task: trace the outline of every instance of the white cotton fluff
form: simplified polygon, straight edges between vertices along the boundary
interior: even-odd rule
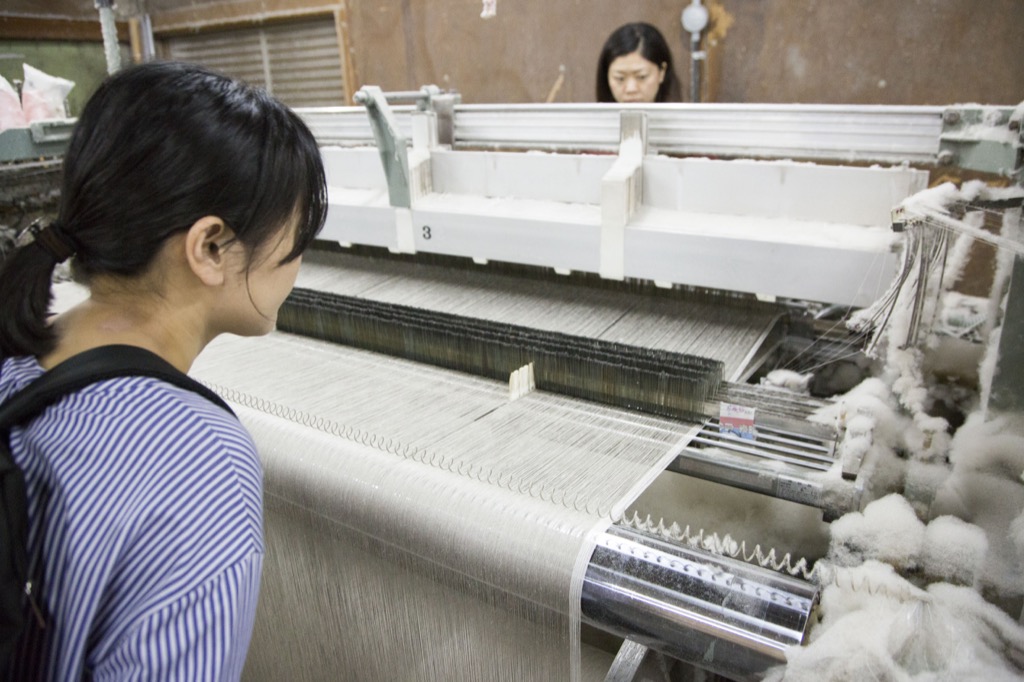
[[[872,445],[870,434],[857,436],[847,435],[840,444],[838,450],[840,458],[844,465],[855,470],[864,459],[867,454],[870,450]]]
[[[914,508],[920,518],[928,518],[929,510],[937,492],[951,473],[948,464],[913,460],[907,463],[903,485],[903,495]]]
[[[877,386],[881,385],[887,395],[888,391],[883,382],[875,378],[868,378],[843,395],[835,397],[834,401],[820,408],[810,415],[809,419],[814,422],[826,424],[840,423],[841,427],[845,428],[846,413],[855,409],[851,402],[856,400],[857,396],[873,394],[877,391]]]
[[[971,471],[988,473],[1019,482],[1020,472],[1024,470],[1024,422],[1006,415],[987,420],[979,411],[968,416],[953,438],[950,447],[949,458],[957,473],[965,473]]]
[[[907,462],[897,455],[910,419],[898,413],[894,398],[887,385],[880,378],[868,378],[834,402],[816,411],[809,419],[814,422],[834,425],[840,435],[837,453],[844,466],[858,468],[865,483],[865,495],[870,499],[901,490]]]
[[[869,558],[888,563],[898,570],[912,569],[917,566],[924,539],[924,525],[905,498],[897,494],[891,494],[868,504],[864,511],[847,514],[831,524],[831,540],[829,556],[838,566],[856,566]]]
[[[786,668],[773,670],[765,679],[772,682],[819,682],[823,680],[864,680],[881,682],[900,678],[888,650],[889,631],[893,613],[900,607],[899,595],[923,594],[893,572],[892,567],[875,561],[869,561],[859,567],[838,570],[821,592],[820,610],[821,622],[810,629],[808,645],[788,649]]]
[[[1024,658],[1024,629],[971,589],[937,582],[924,591],[913,587],[884,564],[870,561],[855,569],[841,569],[821,592],[821,622],[811,627],[807,645],[787,650],[787,666],[771,670],[765,679],[774,682],[819,682],[824,680],[896,682],[945,682],[967,680],[1007,682],[1020,680]]]
[[[931,521],[926,527],[921,555],[921,568],[927,576],[935,581],[942,581],[967,586],[975,586],[978,582],[988,548],[988,539],[983,529],[953,516],[941,516]]]
[[[872,415],[864,412],[859,412],[847,421],[847,433],[848,437],[856,439],[861,438],[865,438],[870,442],[875,427],[876,421]]]
[[[875,419],[865,414],[857,414],[848,420],[846,424],[846,432],[839,444],[838,451],[840,458],[846,467],[856,470],[864,459],[873,444],[873,433],[875,425]]]
[[[915,414],[924,411],[928,397],[927,389],[923,385],[923,380],[920,369],[923,361],[920,351],[912,348],[905,349],[891,349],[887,358],[887,371],[896,374],[892,384],[892,392],[898,396],[900,402],[910,414]]]
[[[931,516],[954,515],[982,528],[989,539],[989,550],[986,554],[980,578],[981,587],[990,592],[1008,597],[1018,597],[1024,594],[1024,579],[1018,554],[1012,543],[1008,541],[1011,526],[1024,510],[1024,488],[1019,481],[986,473],[971,472],[959,473],[955,471],[939,489],[931,508]]]
[[[963,199],[962,191],[953,182],[946,182],[916,193],[905,199],[899,205],[906,210],[909,215],[918,215],[924,210],[938,211],[943,213],[947,213],[947,207],[956,201]],[[963,185],[964,189],[976,195],[978,187],[969,182]]]
[[[793,371],[780,369],[769,372],[766,376],[762,378],[760,383],[765,386],[784,389],[803,394],[808,394],[810,382],[813,378],[813,373],[803,374]]]
[[[905,485],[906,470],[908,462],[900,457],[897,452],[890,448],[885,448],[875,445],[871,449],[865,458],[865,462],[860,475],[866,480],[864,488],[864,499],[872,500],[880,498],[893,493],[901,493]]]
[[[894,676],[895,668],[885,650],[884,629],[877,627],[882,615],[868,610],[847,615],[841,624],[828,630],[809,647],[794,648],[787,651],[787,664],[785,668],[771,670],[764,682],[820,682],[824,680],[838,680],[864,682],[888,682],[899,678]]]
[[[845,467],[859,468],[859,474],[865,482],[864,490],[867,499],[874,499],[902,489],[907,462],[896,453],[909,420],[898,416],[886,402],[870,393],[863,393],[854,397],[852,404],[856,410],[846,421],[847,428],[838,446],[838,454]]]
[[[951,657],[947,676],[942,679],[961,680],[982,680],[986,682],[1019,681],[1024,677],[1024,629],[1001,609],[986,600],[974,589],[939,582],[929,585],[927,592],[948,612],[948,620],[954,630],[954,653]]]
[[[948,432],[949,425],[946,419],[939,417],[932,417],[922,412],[915,415],[913,421],[914,428],[908,429],[904,435],[904,442],[915,460],[930,462],[944,462],[948,455],[951,444],[951,436]]]
[[[894,613],[889,627],[888,648],[896,668],[910,680],[986,680],[986,682],[1020,680],[1021,671],[1013,659],[1024,652],[1021,646],[1024,641],[1018,628],[996,607],[986,602],[972,590],[943,583],[936,583],[928,588],[929,600],[907,603]]]
[[[870,378],[863,381],[834,403],[816,411],[809,420],[827,424],[836,423],[843,431],[849,427],[849,422],[859,416],[870,417],[874,422],[871,428],[873,441],[888,447],[894,447],[899,443],[906,424],[906,418],[899,415],[892,400],[892,394],[888,387],[880,378]]]
[[[842,477],[842,466],[838,462],[827,471],[810,475],[808,479],[821,486],[820,491],[820,508],[825,509],[850,509],[858,503],[860,492],[850,488],[848,481]]]
[[[950,658],[956,649],[954,629],[950,623],[948,610],[932,601],[911,601],[903,605],[893,613],[888,636],[888,650],[895,664],[901,669],[912,674],[936,672],[948,669]]]
[[[1017,105],[1011,113],[1009,121],[1018,123],[1024,122],[1024,100]]]
[[[908,422],[907,418],[900,415],[883,402],[880,410],[874,413],[875,425],[872,435],[873,441],[881,446],[891,449],[895,449],[901,445]]]
[[[979,379],[979,370],[986,347],[972,338],[981,338],[981,326],[985,323],[980,314],[976,320],[959,322],[959,329],[954,329],[951,323],[944,325],[949,331],[935,335],[936,342],[923,359],[922,371],[929,375],[937,377],[943,382],[930,387],[930,396],[934,403],[936,397],[942,398],[942,392],[953,390],[966,394],[969,386],[971,395],[975,394]],[[964,334],[966,337],[957,337],[956,334]],[[946,383],[951,380],[957,384]]]
[[[943,277],[943,288],[952,287],[961,280],[964,270],[969,260],[972,248],[976,242],[974,236],[969,234],[960,234],[955,237],[952,247],[948,251],[946,263],[946,272]],[[940,314],[945,315],[948,306],[959,304],[963,299],[963,295],[956,292],[946,291],[943,295],[942,305],[943,309]],[[965,216],[965,221],[978,229],[982,229],[984,221],[984,214],[980,212],[974,212]],[[949,300],[951,293],[954,300]]]
[[[907,579],[898,574],[891,565],[874,560],[868,560],[859,566],[846,568],[832,566],[821,592],[821,620],[825,628],[817,629],[810,634],[812,640],[825,629],[850,612],[882,606],[891,607],[903,601],[914,599],[928,599],[926,592],[910,583]]]

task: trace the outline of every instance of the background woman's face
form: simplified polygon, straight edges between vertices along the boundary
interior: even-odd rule
[[[616,101],[622,103],[648,103],[655,102],[660,85],[664,79],[666,70],[664,65],[660,66],[649,61],[642,56],[638,50],[629,54],[618,57],[610,64],[607,77],[612,94]]]

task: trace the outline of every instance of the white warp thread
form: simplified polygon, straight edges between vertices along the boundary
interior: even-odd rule
[[[267,557],[260,608],[246,675],[247,679],[469,680],[492,679],[543,680],[601,679],[602,670],[580,654],[580,593],[594,538],[649,478],[662,470],[692,426],[535,392],[509,403],[506,385],[289,335],[275,334],[265,339],[218,339],[197,361],[192,374],[225,394],[254,436],[265,467]]]

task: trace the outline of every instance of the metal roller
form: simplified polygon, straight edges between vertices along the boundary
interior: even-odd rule
[[[585,576],[581,602],[583,620],[592,626],[642,644],[652,650],[735,680],[759,680],[768,668],[784,663],[786,648],[802,644],[818,601],[818,589],[806,582],[739,561],[672,544],[626,528],[615,527],[600,536]]]

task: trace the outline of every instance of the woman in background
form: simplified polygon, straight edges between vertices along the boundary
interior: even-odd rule
[[[679,86],[673,69],[671,52],[663,36],[657,28],[647,23],[639,22],[624,25],[615,30],[607,39],[601,52],[598,64],[596,85],[597,102],[642,103],[679,101]]]

